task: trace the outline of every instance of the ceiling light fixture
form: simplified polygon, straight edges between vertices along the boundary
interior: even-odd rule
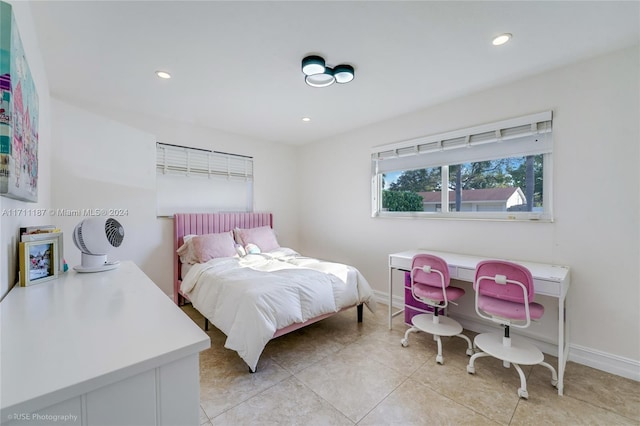
[[[306,76],[322,73],[325,71],[325,61],[322,57],[318,56],[308,56],[303,59],[302,64],[302,71]]]
[[[305,82],[312,87],[326,87],[336,82],[340,84],[347,83],[353,80],[355,75],[353,66],[344,64],[338,65],[333,68],[326,66],[325,61],[322,57],[314,55],[305,57],[302,61],[302,71],[305,75]]]
[[[493,39],[492,44],[496,46],[502,45],[506,43],[512,38],[512,34],[508,33],[505,33],[498,36],[497,36]]]
[[[335,82],[334,71],[329,67],[325,67],[323,72],[310,75],[308,75],[304,78],[307,84],[313,87],[327,87]]]
[[[160,78],[165,79],[170,79],[171,77],[171,76],[168,72],[164,71],[156,71],[156,75]]]
[[[334,76],[337,83],[342,84],[347,83],[353,80],[354,76],[354,68],[349,65],[339,65],[334,68]]]

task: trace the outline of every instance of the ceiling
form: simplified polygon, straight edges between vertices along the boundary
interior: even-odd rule
[[[31,9],[53,97],[103,110],[116,109],[187,122],[264,140],[296,144],[304,144],[433,105],[440,102],[611,51],[637,44],[640,40],[640,2],[480,1],[316,1],[32,1]],[[316,89],[305,85],[299,62],[307,54],[321,54],[330,66],[345,63],[355,66],[356,76],[351,83]],[[497,48],[491,44],[492,37],[505,32],[514,34],[510,42]],[[155,76],[156,69],[170,72],[174,78],[164,81]]]

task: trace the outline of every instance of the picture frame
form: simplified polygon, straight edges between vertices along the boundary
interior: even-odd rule
[[[19,242],[19,268],[20,266],[19,282],[20,286],[28,286],[52,280],[57,278],[59,272],[58,241],[56,237],[51,239],[25,242]]]
[[[21,242],[34,242],[51,239],[57,239],[58,269],[59,273],[64,273],[64,266],[65,262],[64,257],[63,240],[64,240],[62,232],[47,232],[43,233],[23,234],[21,236]]]

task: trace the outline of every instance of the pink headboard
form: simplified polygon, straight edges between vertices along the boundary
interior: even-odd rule
[[[273,228],[272,213],[175,213],[174,218],[174,300],[177,305],[181,304],[181,296],[179,291],[181,280],[181,264],[176,251],[183,243],[183,237],[190,234],[199,235],[231,231],[235,228],[241,228],[245,229],[263,226],[269,226]]]

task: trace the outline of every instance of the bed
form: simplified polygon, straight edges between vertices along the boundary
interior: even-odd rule
[[[372,289],[360,272],[352,266],[302,256],[293,249],[280,246],[273,230],[273,217],[271,213],[182,213],[174,215],[174,302],[179,305],[189,302],[205,317],[206,327],[211,323],[227,336],[225,347],[236,351],[254,373],[261,353],[269,340],[326,318],[346,309],[357,307],[357,321],[362,323],[364,303],[373,313],[375,309]]]

